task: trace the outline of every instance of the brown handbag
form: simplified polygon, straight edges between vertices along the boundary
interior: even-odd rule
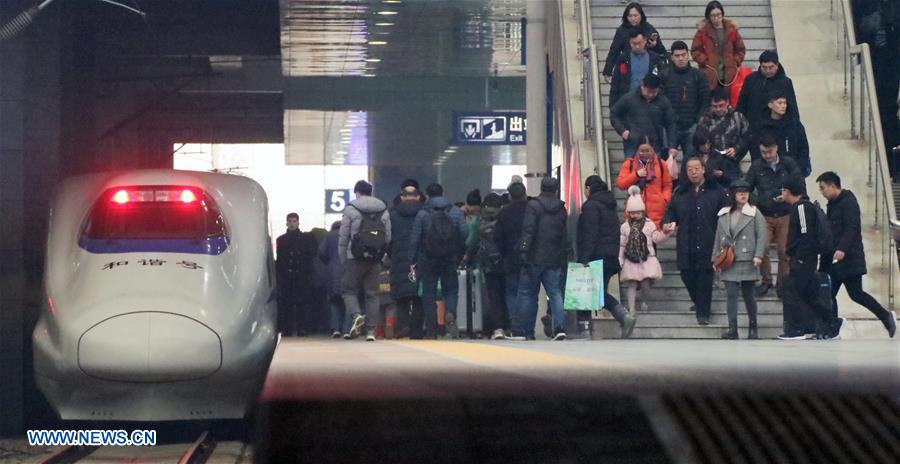
[[[718,252],[713,259],[712,263],[715,269],[722,271],[726,270],[732,266],[734,261],[734,250],[732,244],[723,244]]]

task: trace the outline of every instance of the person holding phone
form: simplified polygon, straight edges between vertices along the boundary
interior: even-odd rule
[[[697,130],[704,130],[709,134],[711,143],[711,150],[718,152],[726,160],[734,166],[726,171],[731,172],[735,171],[740,172],[740,162],[746,155],[752,136],[749,121],[740,113],[734,110],[729,104],[728,92],[720,88],[713,91],[711,97],[709,111],[704,114],[697,123]]]
[[[765,134],[758,140],[761,157],[752,163],[745,179],[754,193],[756,205],[765,218],[767,231],[766,251],[773,242],[778,252],[778,264],[776,290],[779,297],[781,297],[784,278],[788,270],[787,246],[790,206],[782,199],[780,187],[783,182],[795,176],[803,176],[799,166],[792,158],[780,157],[778,149],[778,141],[770,134]],[[769,253],[765,252],[760,269],[763,281],[756,287],[756,296],[763,297],[773,286],[773,281]]]

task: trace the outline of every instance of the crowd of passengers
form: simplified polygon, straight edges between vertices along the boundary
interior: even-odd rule
[[[521,179],[513,179],[505,194],[471,192],[464,204],[456,205],[444,197],[441,184],[428,184],[423,193],[415,179],[404,181],[390,208],[372,195],[373,186],[361,180],[342,219],[319,245],[298,231],[296,214],[288,217],[288,233],[277,240],[283,333],[297,334],[312,308],[310,273],[299,270],[300,262],[310,272],[316,258],[327,266],[331,336],[350,339],[458,337],[459,268],[478,269],[484,277],[484,326],[491,339],[534,340],[540,286],[547,291],[549,314],[542,318],[545,335],[554,340],[565,340],[564,277],[568,260],[586,263],[603,259],[604,290],[617,274],[626,304],[606,291],[604,307],[619,322],[623,339],[633,333],[638,309],[647,311],[647,290],[663,276],[656,245],[676,237],[677,265],[699,325],[709,325],[713,288],[718,280],[726,288],[728,327],[722,338],[738,339],[738,298],[743,299],[749,321],[746,338],[758,338],[756,298],[774,291],[784,305],[784,339],[835,339],[840,333],[836,294],[843,285],[852,300],[872,311],[893,338],[897,318],[861,288],[866,270],[859,203],[834,172],[824,172],[815,179],[827,204],[827,214],[807,196],[805,179],[813,172],[806,132],[801,122],[793,85],[774,49],[762,52],[757,70],[739,80],[745,49],[737,24],[727,19],[721,2],[710,1],[690,45],[675,40],[668,51],[638,2],[627,4],[602,71],[610,85],[610,124],[623,139],[625,156],[614,186],[627,193],[624,216],[618,212],[616,198],[605,180],[591,175],[584,184],[587,201],[581,206],[574,251],[567,241],[567,210],[556,179],[543,177],[538,195],[530,197]],[[774,244],[778,258],[777,278],[773,278],[768,249]],[[830,279],[831,295],[822,296],[823,275]]]

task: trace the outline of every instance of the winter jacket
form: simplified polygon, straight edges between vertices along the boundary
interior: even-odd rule
[[[861,236],[861,214],[859,205],[855,196],[851,191],[844,189],[836,198],[828,201],[827,208],[827,215],[833,238],[835,250],[843,251],[845,255],[842,261],[832,265],[832,256],[823,256],[822,263],[826,271],[842,280],[847,278],[867,274],[867,268],[863,242]]]
[[[731,220],[730,215],[732,208],[728,206],[722,208],[718,213],[717,229],[711,252],[710,260],[713,260],[723,244],[729,244],[733,246],[734,256],[734,262],[751,261],[755,257],[761,258],[765,256],[767,241],[767,224],[761,212],[754,206],[747,204],[741,209],[741,216],[736,226],[737,234],[732,234]],[[728,270],[723,272],[723,280],[731,280],[724,277]]]
[[[385,228],[387,244],[391,241],[391,228],[389,212],[384,202],[377,198],[370,196],[362,196],[350,202],[343,213],[339,235],[339,249],[341,260],[350,259],[354,259],[351,250],[350,244],[352,239],[358,232],[363,218],[362,213],[371,214],[381,212],[381,220]]]
[[[391,262],[390,272],[391,294],[395,299],[418,296],[417,284],[410,281],[408,277],[410,267],[413,263],[409,259],[409,251],[413,225],[418,212],[423,208],[423,203],[419,201],[402,201],[390,210],[392,237],[390,250]]]
[[[413,263],[418,263],[422,260],[428,259],[425,255],[425,242],[427,239],[427,234],[430,224],[430,216],[436,210],[446,210],[458,232],[460,248],[457,253],[461,256],[464,251],[464,245],[468,237],[468,227],[465,217],[460,209],[456,207],[447,199],[443,196],[430,198],[425,202],[424,207],[416,214],[410,239],[410,245],[408,251],[408,260]]]
[[[617,212],[617,203],[614,195],[610,190],[594,192],[582,206],[581,213],[578,219],[576,239],[578,262],[585,264],[600,259],[604,259],[604,268],[610,270],[618,270],[618,257],[620,219]]]
[[[673,65],[665,67],[660,74],[663,81],[663,91],[672,106],[676,116],[678,130],[686,130],[695,125],[703,114],[709,109],[710,101],[710,92],[707,79],[703,72],[688,63],[688,67],[680,70]]]
[[[606,76],[612,76],[614,67],[623,53],[627,55],[630,51],[629,36],[633,30],[640,29],[644,34],[645,38],[649,39],[651,35],[658,32],[650,23],[644,22],[637,26],[633,26],[626,21],[617,28],[606,58],[602,74]],[[657,46],[647,49],[661,56],[665,55],[666,50],[661,40],[657,40]]]
[[[724,30],[727,43],[725,45],[724,56],[719,56],[719,48],[715,31],[711,23],[704,19],[697,23],[697,31],[694,36],[691,48],[692,58],[707,77],[710,91],[715,89],[719,83],[717,72],[719,63],[724,63],[724,76],[723,85],[731,86],[744,59],[746,49],[736,24],[728,19],[724,19]]]
[[[648,183],[636,174],[641,166],[638,154],[633,157],[626,159],[622,166],[617,179],[617,187],[626,192],[630,186],[645,183],[641,190],[641,195],[645,205],[648,218],[656,224],[658,228],[661,227],[661,221],[672,198],[672,180],[666,163],[661,161],[660,157],[655,157],[648,162],[653,164],[656,170],[656,177]]]
[[[698,128],[703,128],[708,132],[712,143],[710,149],[722,151],[734,146],[736,154],[733,163],[737,167],[746,154],[752,138],[751,127],[746,118],[740,113],[729,107],[724,116],[720,117],[710,110],[706,112],[700,119],[698,123]]]
[[[518,249],[524,263],[531,265],[561,266],[567,257],[568,247],[566,241],[566,230],[567,214],[565,203],[552,194],[542,192],[538,197],[528,201],[523,221],[521,236]]]
[[[801,200],[791,206],[791,215],[789,221],[787,248],[787,254],[793,261],[797,260],[805,263],[818,263],[817,258],[819,250],[817,236],[817,227],[819,227],[815,206],[806,195],[802,195]],[[827,223],[820,226],[829,226]]]
[[[625,257],[625,251],[631,231],[631,225],[627,222],[620,225],[618,262],[621,267],[620,281],[641,281],[648,279],[656,281],[662,278],[662,271],[661,266],[657,257],[656,245],[662,243],[670,237],[658,229],[652,221],[645,221],[644,225],[641,231],[644,235],[647,243],[648,255],[647,260],[639,263],[628,261]]]
[[[527,206],[528,200],[523,199],[519,201],[514,201],[503,208],[499,214],[495,232],[495,240],[503,260],[505,273],[518,273],[523,265],[520,255],[517,248],[520,242],[522,227]]]
[[[615,105],[617,101],[631,91],[630,87],[631,75],[631,55],[630,50],[622,53],[616,63],[610,84],[610,94],[609,101],[611,106]],[[649,55],[648,74],[658,74],[661,61],[660,55],[649,50],[645,52]]]
[[[314,265],[317,249],[317,244],[314,237],[310,234],[297,230],[287,232],[276,239],[276,273],[280,289],[284,290],[312,288],[314,283],[312,277],[315,272]]]
[[[328,277],[326,284],[326,288],[329,295],[342,295],[342,287],[341,285],[343,273],[343,265],[338,253],[339,230],[330,230],[319,245],[318,252],[318,258],[326,265]]]
[[[631,136],[648,135],[655,137],[656,144],[655,149],[660,153],[677,143],[677,126],[676,115],[667,97],[661,94],[649,102],[643,97],[638,89],[625,95],[610,110],[611,124],[619,135],[627,130],[631,132]]]
[[[743,177],[743,175],[738,164],[734,159],[726,157],[717,151],[711,151],[705,160],[705,169],[707,177],[714,180],[721,186],[726,189],[729,187],[732,182]],[[687,175],[687,160],[690,158],[683,158],[679,173],[679,184],[685,184],[689,183]],[[715,171],[722,171],[722,176],[714,176]],[[694,155],[700,157],[700,153]]]
[[[793,116],[788,113],[781,119],[773,119],[770,117],[762,122],[759,134],[769,133],[775,136],[778,143],[778,150],[779,156],[795,159],[804,177],[808,176],[811,172],[811,163],[809,151],[809,145],[805,128],[801,122]]]
[[[753,161],[745,178],[753,190],[752,199],[764,216],[776,218],[790,213],[790,205],[785,202],[776,202],[774,198],[780,196],[780,187],[784,181],[792,177],[801,175],[800,170],[794,159],[780,157],[774,171],[765,160],[761,158]]]
[[[674,194],[663,223],[669,223],[673,222],[677,224],[677,262],[679,270],[704,269],[711,269],[711,263],[709,257],[713,249],[717,225],[717,215],[724,205],[727,197],[725,190],[716,182],[708,178],[701,187],[699,192],[695,192],[692,184],[680,185]]]
[[[776,90],[784,91],[788,98],[788,113],[799,120],[799,111],[792,80],[786,75],[783,64],[779,63],[779,69],[773,77],[767,79],[758,69],[746,77],[735,109],[745,115],[754,129],[768,116],[768,100],[771,93]]]

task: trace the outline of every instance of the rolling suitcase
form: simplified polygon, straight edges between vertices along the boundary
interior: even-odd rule
[[[476,269],[462,269],[458,271],[459,295],[457,309],[457,325],[460,331],[466,331],[469,338],[474,338],[476,334],[483,331],[482,277],[480,272]]]

